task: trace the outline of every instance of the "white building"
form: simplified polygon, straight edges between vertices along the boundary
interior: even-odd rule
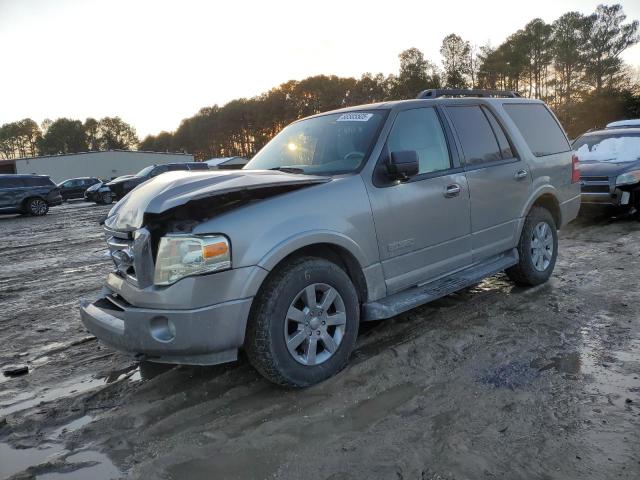
[[[35,174],[48,175],[54,182],[58,183],[67,179],[79,177],[95,177],[108,180],[123,175],[136,173],[145,167],[151,165],[191,162],[195,160],[192,154],[137,151],[112,150],[106,151],[44,156],[6,160],[0,160],[0,174],[12,173],[23,174]]]

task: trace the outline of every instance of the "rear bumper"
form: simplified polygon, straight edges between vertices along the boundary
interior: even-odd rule
[[[560,204],[560,209],[561,219],[562,225],[558,226],[561,227],[570,222],[576,218],[580,209],[581,199],[580,194]]]
[[[137,308],[118,301],[107,295],[92,303],[83,300],[80,307],[81,319],[86,328],[103,342],[116,349],[140,358],[158,362],[210,365],[236,360],[238,348],[243,344],[246,324],[252,299],[248,298],[225,302],[201,308],[189,310],[169,310]]]

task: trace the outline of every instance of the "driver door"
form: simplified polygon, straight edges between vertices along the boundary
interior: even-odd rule
[[[379,248],[388,294],[438,278],[471,265],[470,199],[466,177],[455,152],[449,148],[445,128],[437,110],[431,107],[399,111],[391,130],[378,168],[386,171],[384,163],[392,151],[412,150],[417,152],[419,161],[419,173],[405,182],[375,181],[369,194],[371,201]],[[387,178],[383,173],[375,178]]]

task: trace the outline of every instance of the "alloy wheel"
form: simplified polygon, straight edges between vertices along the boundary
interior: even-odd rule
[[[533,228],[531,243],[531,257],[533,265],[536,270],[541,272],[546,270],[549,266],[553,258],[554,248],[554,240],[551,228],[546,222],[540,222]]]
[[[306,287],[295,296],[288,309],[284,326],[285,341],[289,352],[297,362],[309,366],[317,365],[326,361],[334,355],[343,339],[345,334],[346,320],[346,310],[344,302],[338,291],[332,286],[322,283],[315,283]]]

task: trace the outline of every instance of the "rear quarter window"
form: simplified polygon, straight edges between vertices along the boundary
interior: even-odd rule
[[[571,148],[561,127],[545,105],[531,103],[533,104],[503,104],[504,109],[516,125],[533,154],[538,157],[569,151]]]

